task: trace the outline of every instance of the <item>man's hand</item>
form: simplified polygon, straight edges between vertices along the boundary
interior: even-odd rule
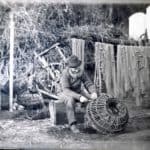
[[[80,98],[80,102],[83,103],[88,101],[88,99],[86,97],[82,96]]]
[[[93,92],[95,93],[92,93],[90,98],[92,99],[90,100],[94,100],[97,99],[98,95],[97,97],[97,93]]]

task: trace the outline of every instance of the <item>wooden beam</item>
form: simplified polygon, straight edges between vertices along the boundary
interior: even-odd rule
[[[37,55],[41,56],[45,54],[52,49],[59,45],[59,43],[57,43],[53,45],[49,48],[45,50],[39,54]]]
[[[34,50],[34,54],[37,59],[41,62],[43,68],[44,68],[48,71],[50,75],[53,80],[55,79],[55,76],[51,69],[49,68],[49,64],[48,63],[45,59],[44,57],[40,57]]]
[[[66,57],[65,56],[61,50],[61,48],[57,46],[56,47],[56,48],[59,53],[63,59],[65,61],[66,61]]]
[[[146,42],[147,41],[143,42],[145,41],[138,41],[131,39],[125,39],[113,38],[99,37],[94,37],[92,41],[95,42],[99,42],[112,44],[117,45],[117,44],[124,45],[138,45],[136,46],[141,45],[141,46],[144,45],[142,46],[149,45],[150,45],[150,41]],[[81,39],[89,41],[87,40],[91,40],[92,36],[90,39],[87,37],[83,37],[75,35],[72,35],[71,38]]]
[[[14,63],[13,65],[14,59],[14,27],[13,14],[14,16],[13,12],[13,10],[10,14],[10,54],[9,69],[10,72],[9,77],[9,109],[12,113],[13,109],[13,81],[14,71],[13,73],[14,67]]]
[[[59,97],[51,93],[49,93],[41,89],[38,89],[39,92],[45,95],[49,96],[50,100],[53,99],[54,100],[58,100],[59,98]]]
[[[111,38],[113,39],[109,38],[104,38],[99,40],[102,42],[104,42],[112,44],[117,44],[130,45],[139,45],[139,42],[134,40],[127,40],[121,39]]]

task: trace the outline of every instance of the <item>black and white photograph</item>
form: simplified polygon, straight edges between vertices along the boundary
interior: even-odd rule
[[[91,150],[148,150],[150,146],[150,0],[133,0],[129,1],[113,0],[30,0],[0,0],[0,149],[67,149],[76,150],[80,149]]]

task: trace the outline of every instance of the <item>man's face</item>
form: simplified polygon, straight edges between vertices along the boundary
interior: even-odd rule
[[[69,68],[69,72],[70,74],[73,78],[80,77],[82,75],[83,71],[82,67],[80,66],[82,65],[79,66],[75,68]]]
[[[70,68],[70,70],[73,74],[77,74],[78,73],[81,71],[81,67],[80,66],[75,68]]]

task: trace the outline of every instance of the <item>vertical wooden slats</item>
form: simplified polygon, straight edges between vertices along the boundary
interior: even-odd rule
[[[115,61],[114,50],[113,45],[104,43],[96,42],[95,45],[95,71],[94,82],[96,86],[99,93],[99,95],[102,91],[103,87],[103,82],[101,81],[104,81],[106,87],[106,91],[109,95],[116,96],[122,98],[126,96],[128,96],[129,93],[136,98],[136,105],[141,107],[144,96],[142,95],[146,95],[150,93],[150,47],[142,46],[130,46],[118,45],[117,48],[117,61],[115,66]]]
[[[112,44],[108,44],[102,43],[97,42],[96,44],[95,42],[95,73],[95,77],[94,82],[96,86],[98,89],[98,93],[102,92],[104,86],[106,86],[106,90],[108,94],[113,96],[116,95],[116,71],[114,55],[114,49]],[[106,85],[103,85],[103,80],[105,84]]]
[[[137,106],[141,106],[142,104],[142,95],[148,94],[147,93],[147,91],[150,90],[150,84],[149,86],[150,81],[150,77],[149,75],[150,69],[148,59],[150,55],[149,53],[150,49],[150,47],[136,46],[128,46],[118,45],[117,50],[118,48],[117,59],[117,85],[119,90],[118,93],[121,97],[125,96],[126,93],[130,91],[132,91],[134,97],[136,97],[136,104]]]
[[[106,47],[106,53],[105,60],[106,58],[105,69],[105,74],[106,80],[105,78],[107,92],[108,94],[113,96],[115,95],[116,75],[115,61],[114,56],[114,50],[113,45],[109,44],[107,44]]]
[[[104,56],[104,51],[103,44],[101,43],[96,42],[95,45],[95,72],[94,79],[94,83],[97,89],[98,95],[102,92],[102,85],[103,77],[102,75],[103,73],[104,59],[105,61]]]
[[[84,55],[85,41],[81,39],[78,39],[72,38],[72,54],[78,56],[78,58],[82,61],[82,65],[84,68]]]

